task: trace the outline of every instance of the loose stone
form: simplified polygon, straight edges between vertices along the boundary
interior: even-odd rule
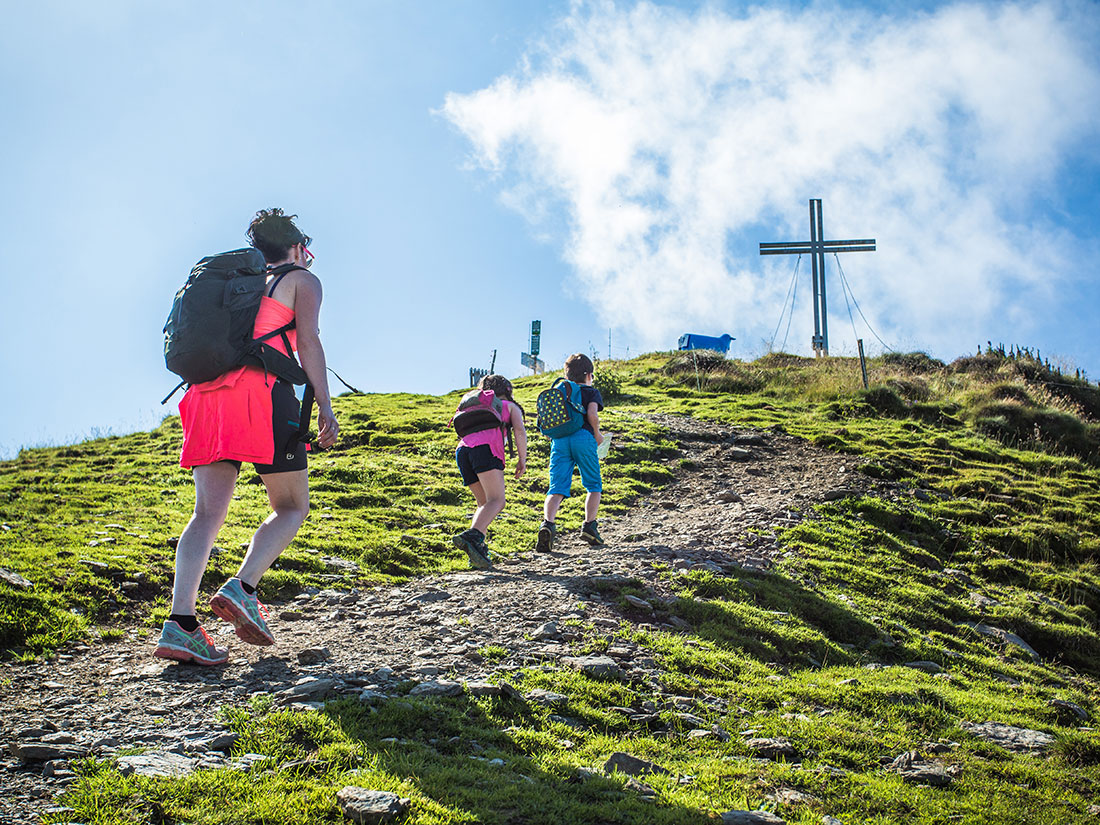
[[[610,774],[617,770],[622,773],[632,776],[642,776],[652,774],[669,775],[670,771],[651,762],[622,752],[617,752],[612,754],[603,766],[604,772]]]
[[[337,793],[337,801],[342,813],[353,822],[368,825],[393,822],[405,813],[410,804],[410,800],[393,793],[367,789],[348,785]]]
[[[754,811],[732,810],[721,814],[721,822],[725,825],[786,825],[786,821],[775,814],[765,811]]]
[[[1015,727],[990,721],[974,723],[964,721],[959,726],[976,737],[1000,746],[1011,751],[1021,753],[1037,753],[1047,749],[1055,742],[1055,737],[1043,732]]]

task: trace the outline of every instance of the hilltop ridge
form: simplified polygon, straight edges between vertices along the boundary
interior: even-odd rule
[[[449,466],[452,437],[440,427],[457,396],[362,396],[337,399],[348,441],[310,467],[315,510],[301,537],[262,584],[282,637],[273,655],[235,647],[230,665],[216,673],[161,664],[144,656],[169,583],[170,540],[187,515],[188,478],[170,464],[179,424],[171,419],[152,433],[24,454],[0,469],[1,558],[34,586],[0,584],[0,622],[6,646],[24,651],[0,671],[10,757],[2,783],[22,794],[71,789],[49,822],[251,821],[336,821],[338,787],[365,783],[411,798],[410,822],[702,822],[715,813],[763,805],[790,822],[842,821],[1085,822],[1094,819],[1100,743],[1091,725],[1100,706],[1100,584],[1095,563],[1100,534],[1094,387],[1018,368],[1028,360],[991,351],[973,364],[942,365],[918,354],[872,362],[872,389],[863,391],[853,362],[774,356],[747,365],[703,354],[659,354],[598,366],[616,447],[606,466],[608,548],[568,541],[550,558],[530,552],[545,480],[546,440],[532,440],[532,472],[509,488],[509,507],[489,537],[502,559],[492,573],[470,572],[446,540],[470,507]],[[206,585],[236,563],[236,546],[263,502],[246,473]],[[125,750],[134,747],[191,760],[178,780],[122,776]],[[672,774],[595,776],[615,750],[649,759]],[[25,752],[37,738],[62,750],[52,778]],[[518,380],[519,399],[529,408],[542,379]],[[566,506],[563,527],[578,527],[577,507]],[[509,790],[504,796],[488,780],[496,771]]]

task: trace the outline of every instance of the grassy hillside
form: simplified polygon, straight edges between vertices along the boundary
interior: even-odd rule
[[[704,354],[655,354],[597,366],[616,446],[606,468],[605,515],[624,514],[634,498],[672,479],[677,449],[659,427],[636,414],[671,413],[784,432],[849,455],[862,473],[901,484],[899,498],[852,497],[818,506],[814,517],[776,532],[787,553],[772,572],[667,574],[679,598],[668,607],[689,631],[623,630],[657,654],[669,690],[718,700],[706,720],[735,734],[729,742],[656,735],[607,711],[652,701],[638,686],[602,682],[556,668],[524,670],[511,677],[522,690],[542,687],[563,694],[582,728],[566,727],[549,714],[521,713],[504,698],[423,699],[388,705],[376,714],[346,699],[317,712],[276,711],[260,702],[230,715],[245,751],[319,760],[326,768],[311,777],[209,771],[185,780],[122,779],[108,763],[89,763],[68,802],[85,822],[337,822],[332,793],[345,783],[392,789],[414,800],[409,822],[706,822],[705,811],[764,805],[777,787],[798,787],[818,801],[780,808],[787,822],[818,823],[824,811],[847,823],[1092,822],[1100,779],[1100,736],[1090,727],[1100,708],[1100,390],[1086,382],[1059,374],[1028,355],[991,351],[946,365],[917,353],[871,361],[871,390],[862,390],[857,362],[775,355],[747,364]],[[189,475],[175,466],[180,425],[172,418],[150,433],[27,452],[0,466],[0,565],[35,582],[29,589],[0,582],[0,645],[9,657],[42,657],[82,634],[111,638],[119,627],[159,621],[165,613],[172,569],[171,541],[186,523],[193,496]],[[288,596],[309,583],[341,587],[467,567],[446,538],[468,518],[469,500],[452,467],[453,435],[443,425],[458,399],[450,396],[369,395],[337,399],[342,446],[310,465],[314,511],[298,539],[261,584],[265,599]],[[499,552],[531,545],[545,488],[548,442],[535,435],[529,476],[509,488],[510,502],[491,539]],[[216,586],[232,569],[266,506],[258,478],[246,470],[204,587]],[[576,782],[577,768],[597,766],[612,750],[628,750],[694,779],[652,778],[654,802],[623,792],[622,778]],[[936,742],[961,772],[949,789],[912,785],[882,771],[880,756],[927,748]],[[966,735],[960,722],[989,719],[1052,733],[1058,741],[1046,757],[1019,756]],[[800,765],[752,760],[739,731],[797,739]],[[506,762],[499,772],[434,744],[441,732],[486,744]],[[1018,634],[1040,657],[974,630],[979,623]],[[516,386],[528,411],[546,379],[522,379]],[[397,758],[383,743],[401,736],[424,746]],[[892,666],[911,661],[931,662],[946,674]],[[1053,700],[1073,702],[1091,717],[1082,722]],[[336,568],[325,557],[356,561],[359,573]],[[593,651],[608,641],[584,626]],[[579,514],[571,507],[562,521],[575,527]]]

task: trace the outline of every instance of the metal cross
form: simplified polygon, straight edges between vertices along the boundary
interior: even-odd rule
[[[810,199],[809,204],[811,241],[768,243],[760,243],[760,255],[793,254],[811,254],[815,328],[812,344],[816,357],[828,356],[827,310],[824,253],[876,251],[876,241],[872,239],[846,240],[825,240],[822,225],[822,199]]]

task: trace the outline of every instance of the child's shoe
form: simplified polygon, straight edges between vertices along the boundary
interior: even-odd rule
[[[483,534],[474,528],[470,528],[465,531],[452,537],[452,541],[456,547],[466,552],[473,567],[480,569],[491,569],[492,565],[489,550],[485,543]]]
[[[595,546],[604,545],[605,543],[598,531],[597,526],[597,521],[595,520],[589,522],[585,522],[582,527],[581,534],[581,538],[589,544]]]
[[[542,552],[551,552],[556,535],[556,526],[554,522],[543,521],[539,528],[536,546],[536,550]]]
[[[228,660],[228,650],[215,645],[201,625],[193,632],[186,632],[175,620],[165,620],[161,635],[153,655],[157,657],[209,666],[223,664]]]
[[[211,599],[210,606],[212,611],[222,619],[233,624],[238,637],[247,643],[264,646],[274,644],[274,638],[267,624],[268,609],[257,599],[256,594],[248,594],[244,589],[239,578],[235,577],[228,580]]]

